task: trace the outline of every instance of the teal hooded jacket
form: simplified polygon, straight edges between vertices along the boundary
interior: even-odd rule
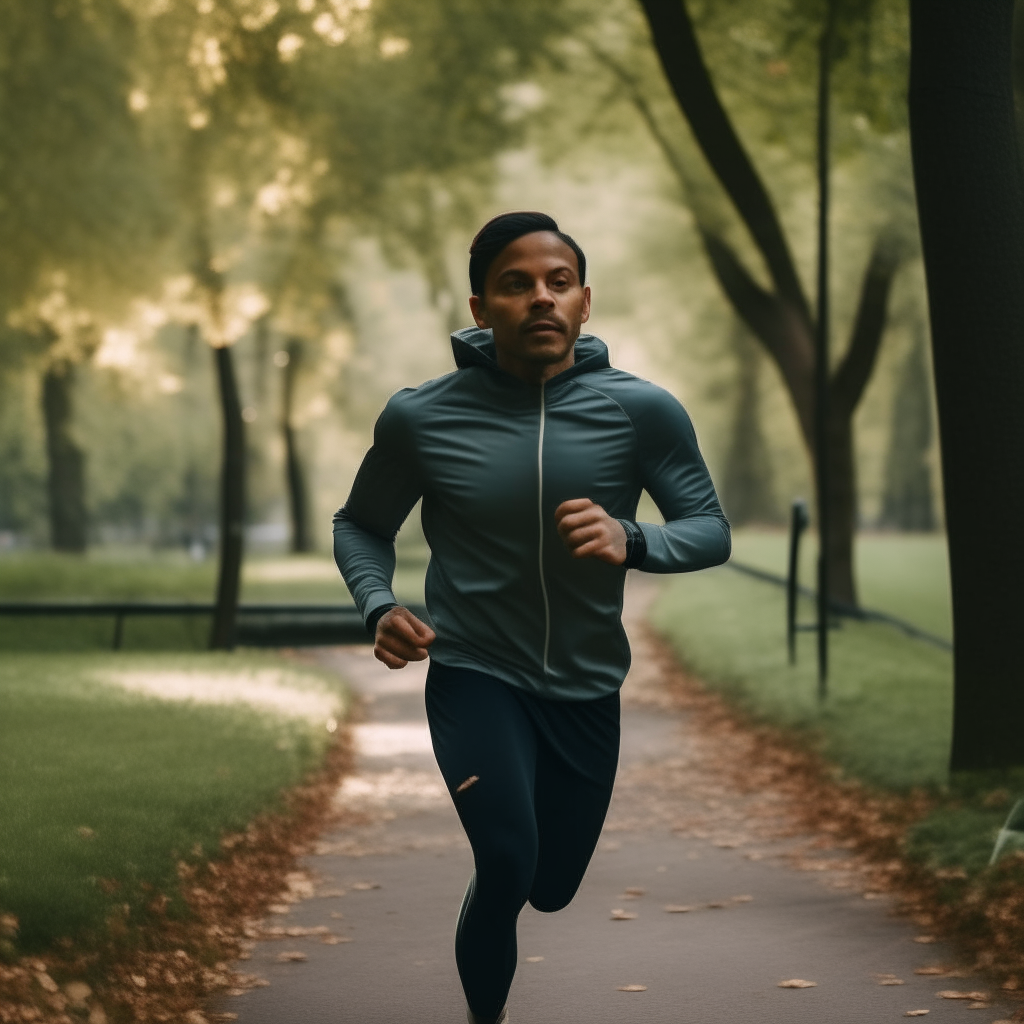
[[[372,623],[382,609],[394,604],[395,535],[417,501],[422,497],[422,528],[432,553],[426,575],[426,604],[436,635],[430,656],[443,665],[480,670],[541,697],[562,700],[595,699],[618,690],[628,670],[631,656],[621,617],[626,567],[571,556],[556,532],[554,510],[567,499],[589,498],[622,522],[636,541],[628,564],[653,573],[687,572],[720,564],[730,557],[730,530],[701,455],[689,417],[675,397],[651,383],[609,366],[607,347],[595,336],[581,335],[575,345],[575,365],[540,385],[530,385],[498,368],[491,331],[470,328],[451,335],[457,371],[393,395],[376,423],[373,444],[360,467],[347,502],[334,517],[335,559],[364,619]],[[634,522],[642,489],[650,494],[665,519],[664,525]]]

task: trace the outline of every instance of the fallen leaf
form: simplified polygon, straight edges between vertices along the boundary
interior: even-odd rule
[[[535,963],[543,961],[545,958],[542,956],[531,956],[525,958],[525,961],[529,963]]]
[[[804,989],[817,986],[816,982],[799,979],[791,979],[780,982],[777,987],[791,989]]]
[[[209,1024],[208,1019],[203,1013],[197,1010],[192,1010],[187,1013],[184,1019],[186,1024]]]
[[[283,951],[275,958],[280,962],[303,962],[308,960],[307,953],[300,951]]]
[[[742,903],[754,901],[754,897],[750,895],[739,895],[731,897],[731,901],[735,903]]]
[[[328,935],[323,935],[321,939],[321,944],[333,945],[345,943],[353,941],[351,937],[346,936]]]
[[[234,997],[240,996],[245,994],[249,990],[242,988],[231,988],[226,991],[226,995]]]
[[[949,1000],[960,1000],[983,1001],[988,1000],[988,993],[984,992],[970,992],[955,990],[944,990],[937,993],[937,997]]]
[[[904,1017],[917,1017],[926,1015],[931,1011],[927,1009],[918,1009],[916,1010],[909,1010],[905,1012]]]
[[[611,911],[611,920],[630,920],[635,919],[638,917],[637,913],[627,911],[621,908],[616,908]]]
[[[949,968],[940,966],[925,966],[927,967],[918,968],[914,970],[915,975],[932,976],[946,976],[949,972]]]
[[[901,979],[893,977],[894,978],[884,978],[879,980],[878,984],[882,986],[900,986],[906,983]]]
[[[221,1012],[219,1013],[212,1013],[207,1015],[209,1020],[215,1024],[227,1024],[227,1022],[238,1020],[238,1014],[227,1012]]]
[[[647,986],[638,984],[630,984],[628,985],[618,986],[617,990],[624,992],[642,992],[647,990]]]
[[[52,977],[44,971],[36,973],[36,979],[39,985],[48,993],[58,993],[59,987]],[[145,983],[145,979],[143,979],[143,984]]]
[[[352,885],[352,889],[360,891],[367,891],[381,888],[381,884],[374,882],[357,882]]]
[[[626,888],[623,892],[632,897],[639,897],[645,895],[646,889],[639,887],[632,886]]]
[[[885,898],[885,893],[878,892],[872,891],[862,893],[865,900],[876,900]]]
[[[913,941],[920,944],[934,944],[937,940],[935,936],[931,935],[920,935],[915,937]]]
[[[1004,991],[1016,991],[1019,987],[1019,980],[1015,977],[1011,977],[1001,986]]]
[[[968,1004],[968,1009],[987,1009],[991,1007],[990,1003],[982,1001],[976,1001]]]
[[[691,905],[681,905],[669,904],[664,907],[665,912],[670,913],[686,913],[694,910],[696,908]]]
[[[270,914],[284,915],[290,913],[290,905],[286,904],[272,904],[267,909]]]
[[[147,979],[141,975],[134,974],[130,976],[132,981],[138,988],[144,989],[147,985]]]

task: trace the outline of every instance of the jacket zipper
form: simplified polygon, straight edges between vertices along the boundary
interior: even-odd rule
[[[549,600],[545,580],[543,558],[544,536],[543,487],[543,447],[546,415],[545,404],[545,384],[540,384],[540,418],[537,461],[538,467],[538,499],[539,545],[538,558],[539,576],[545,612],[545,634],[543,652],[543,671],[547,675],[551,624]]]

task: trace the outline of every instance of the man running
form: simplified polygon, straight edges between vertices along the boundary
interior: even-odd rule
[[[502,1023],[517,960],[516,922],[526,902],[546,913],[564,908],[575,895],[596,845],[611,796],[619,748],[619,691],[631,661],[621,615],[626,569],[672,574],[722,564],[730,555],[730,533],[684,408],[664,390],[609,365],[607,349],[597,337],[579,334],[591,311],[584,253],[550,216],[510,212],[483,226],[470,247],[471,310],[477,326],[452,334],[456,371],[393,396],[383,411],[347,502],[334,518],[335,559],[375,641],[374,655],[391,669],[431,657],[424,697],[435,756],[473,850],[475,867],[457,920],[456,958],[472,1024]],[[431,552],[425,591],[432,628],[399,605],[392,591],[396,532],[421,497],[423,530]],[[634,521],[642,489],[651,495],[665,519],[664,526]]]

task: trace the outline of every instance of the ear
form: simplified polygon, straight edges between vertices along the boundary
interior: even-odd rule
[[[581,319],[581,323],[586,323],[589,319],[591,308],[591,290],[589,285],[584,287],[584,301]]]
[[[475,322],[477,326],[483,329],[487,329],[491,326],[486,315],[484,302],[482,297],[475,295],[471,295],[469,299],[470,308]]]

